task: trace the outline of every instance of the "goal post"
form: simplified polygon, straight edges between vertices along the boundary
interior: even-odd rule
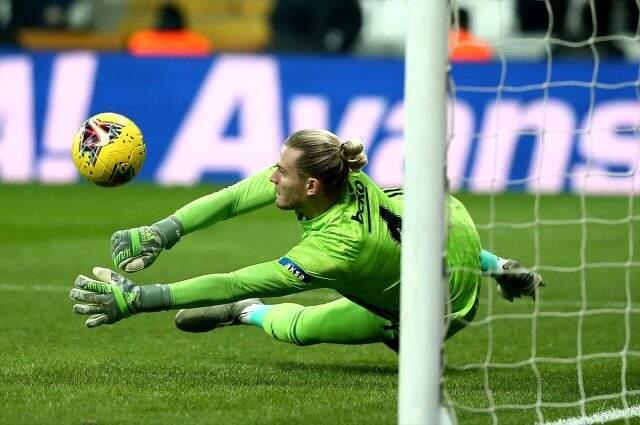
[[[402,424],[437,424],[450,419],[440,416],[444,402],[454,421],[463,424],[562,423],[581,424],[617,421],[630,425],[640,419],[640,248],[640,78],[640,0],[603,1],[575,0],[566,12],[554,0],[529,1],[547,29],[518,33],[514,0],[408,0],[405,67],[405,157],[399,376],[398,422]],[[474,220],[484,248],[506,258],[513,258],[542,275],[547,285],[532,299],[526,297],[510,303],[499,296],[494,279],[483,278],[476,315],[463,331],[442,344],[447,290],[443,258],[446,229],[445,195],[448,189],[465,204]],[[462,5],[472,17],[484,17],[485,32],[476,33],[493,47],[493,60],[484,64],[453,63],[447,76],[448,34],[451,12],[458,30]],[[586,35],[575,30],[578,18],[590,21]],[[613,5],[610,27],[603,16],[605,5]],[[567,19],[568,29],[558,30],[556,23]],[[625,16],[635,25],[624,28]]]
[[[443,257],[445,227],[444,206],[444,164],[446,140],[446,86],[448,15],[448,1],[408,0],[408,27],[405,63],[405,182],[401,271],[402,278],[400,325],[402,332],[400,340],[398,423],[405,425],[439,424],[440,410],[441,354],[445,292],[444,288]]]
[[[447,165],[450,185],[473,217],[484,248],[502,256],[517,259],[543,276],[546,285],[533,300],[524,298],[510,303],[499,297],[493,278],[483,280],[477,314],[462,332],[445,342],[443,364],[443,389],[450,412],[460,424],[545,424],[638,423],[640,416],[640,204],[640,32],[640,0],[611,1],[573,0],[570,14],[560,8],[562,2],[540,0],[527,2],[529,16],[516,16],[505,6],[516,1],[456,0],[452,7],[465,6],[474,23],[491,11],[484,24],[471,27],[476,37],[489,41],[495,53],[493,61],[485,64],[452,63]],[[533,13],[544,28],[517,30],[515,21],[530,18]],[[585,28],[556,28],[556,23],[565,21]]]

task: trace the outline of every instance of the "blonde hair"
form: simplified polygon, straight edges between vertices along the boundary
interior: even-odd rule
[[[297,168],[301,174],[317,178],[324,183],[330,191],[339,191],[348,177],[349,171],[360,171],[367,163],[367,158],[362,141],[356,139],[342,140],[330,131],[315,129],[306,129],[292,133],[283,144],[286,146],[303,152],[297,161]]]

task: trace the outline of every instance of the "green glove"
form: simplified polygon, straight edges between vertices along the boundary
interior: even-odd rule
[[[92,272],[99,280],[95,280],[82,275],[76,277],[75,286],[70,292],[70,298],[83,303],[73,305],[73,311],[78,314],[90,315],[85,324],[89,327],[95,327],[105,324],[112,324],[135,313],[168,310],[171,306],[171,295],[168,285],[154,285],[138,286],[128,279],[106,268],[94,267]]]
[[[177,243],[183,233],[183,227],[179,220],[172,215],[166,219],[160,221],[150,226],[146,226],[125,230],[116,231],[112,236],[111,241],[112,258],[115,266],[128,272],[134,272],[139,271],[151,265],[161,253],[163,249],[169,249]]]

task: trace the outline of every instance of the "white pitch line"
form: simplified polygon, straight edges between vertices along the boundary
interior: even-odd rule
[[[542,300],[539,306],[546,307],[565,307],[582,308],[582,302],[575,300]],[[587,309],[593,309],[609,308],[624,309],[627,307],[627,303],[620,301],[606,301],[597,303],[587,302]],[[631,302],[630,305],[632,309],[636,309],[640,308],[640,303],[635,302]],[[488,304],[488,298],[483,298],[479,301],[483,304]]]
[[[634,406],[623,409],[613,409],[597,413],[587,417],[578,417],[559,420],[552,422],[545,422],[544,425],[586,425],[599,424],[621,419],[637,417],[640,417],[640,406]]]
[[[74,285],[70,283],[69,288],[52,284],[28,284],[0,283],[0,291],[21,292],[31,291],[38,292],[61,292],[68,291]],[[305,299],[310,299],[317,302],[328,302],[340,298],[340,294],[334,293],[310,292],[303,295]],[[583,304],[579,301],[573,300],[550,300],[546,301],[542,301],[542,305],[548,306],[581,308]],[[588,309],[601,308],[611,308],[624,309],[628,306],[626,302],[605,302],[596,303],[588,303]],[[640,309],[640,303],[631,302],[631,309]],[[483,298],[480,303],[487,304],[489,300],[487,298]]]
[[[542,301],[540,305],[549,306],[560,306],[580,308],[583,306],[581,301],[556,300],[558,301]],[[623,309],[627,307],[627,303],[618,301],[619,302],[612,301],[608,302],[603,302],[597,303],[587,302],[587,307],[591,309],[595,306],[599,308],[614,308]],[[631,302],[630,304],[631,308],[640,308],[640,303]]]
[[[68,290],[74,286],[72,282],[68,287],[52,284],[27,284],[5,283],[0,283],[0,291],[19,292],[33,291],[36,292],[63,292]],[[303,295],[306,299],[312,299],[315,301],[329,302],[337,299],[341,297],[338,293],[330,293],[310,292]]]
[[[54,285],[48,285],[46,284],[42,285],[38,284],[34,285],[28,284],[18,284],[0,283],[0,291],[23,292],[29,291],[40,292],[62,292],[70,290],[62,286]]]

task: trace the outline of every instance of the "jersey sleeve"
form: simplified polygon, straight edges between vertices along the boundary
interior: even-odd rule
[[[200,276],[175,283],[169,284],[173,308],[189,308],[193,307],[224,304],[244,299],[256,297],[276,297],[323,287],[332,287],[332,283],[335,279],[336,267],[330,258],[317,252],[317,248],[313,242],[305,241],[293,248],[284,256],[277,260],[246,267],[230,273],[213,274]]]
[[[281,296],[303,291],[307,289],[304,285],[300,285],[295,279],[285,273],[276,260],[246,267],[230,273],[211,274],[196,277],[175,283],[169,284],[173,308],[186,308],[224,304],[248,298],[259,297],[270,297]]]
[[[263,171],[226,188],[194,200],[174,213],[174,216],[178,218],[183,226],[185,234],[210,226],[220,221],[244,214],[273,203],[276,197],[275,186],[269,181],[273,171],[273,166]]]
[[[308,238],[293,248],[284,256],[277,261],[288,273],[298,279],[301,285],[304,285],[310,289],[319,288],[329,288],[333,287],[333,282],[340,280],[341,276],[345,270],[339,258],[334,257],[332,249],[320,238]]]

